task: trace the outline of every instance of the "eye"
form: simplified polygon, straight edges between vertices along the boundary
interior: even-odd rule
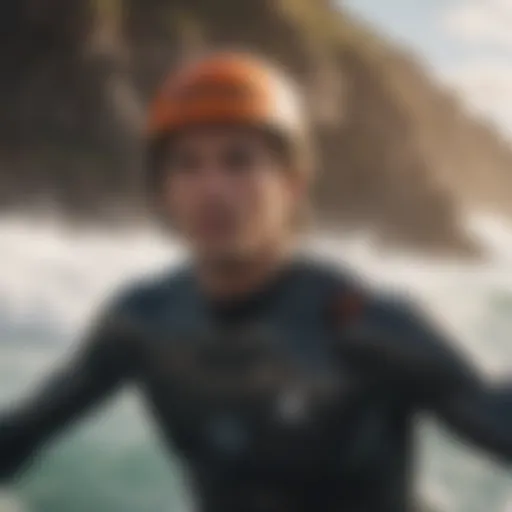
[[[224,167],[233,172],[242,172],[251,170],[259,164],[262,160],[261,155],[255,148],[249,146],[239,145],[234,145],[225,149],[222,155],[222,163]]]

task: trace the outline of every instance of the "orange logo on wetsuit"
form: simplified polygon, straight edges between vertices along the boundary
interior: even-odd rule
[[[366,300],[362,294],[356,291],[345,291],[336,296],[330,307],[330,313],[338,326],[344,327],[361,319],[365,310]]]

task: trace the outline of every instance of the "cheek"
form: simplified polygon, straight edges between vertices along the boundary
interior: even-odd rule
[[[286,215],[286,213],[290,208],[293,201],[292,192],[286,179],[281,173],[277,174],[275,173],[271,178],[266,185],[267,208],[276,216],[281,215]]]
[[[243,214],[247,221],[252,221],[257,220],[259,215],[264,210],[267,203],[267,192],[265,184],[259,176],[247,175],[239,178],[232,190],[232,197],[237,206],[239,211]]]
[[[278,223],[288,215],[287,213],[290,208],[292,198],[284,179],[279,175],[273,172],[266,175],[260,176],[253,185],[248,193],[246,200],[246,204],[251,205],[254,214],[254,218],[265,223]]]
[[[194,181],[185,176],[173,176],[166,179],[162,185],[162,207],[166,215],[172,218],[175,223],[181,224],[185,224],[190,217],[194,210],[196,203],[200,202],[198,195],[199,190],[192,181]]]

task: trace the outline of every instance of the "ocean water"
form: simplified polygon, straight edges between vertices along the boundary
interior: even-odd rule
[[[149,231],[110,233],[69,230],[45,218],[38,221],[3,217],[0,225],[0,408],[27,394],[74,346],[101,302],[120,283],[130,277],[152,272],[181,258],[181,249]],[[76,425],[48,447],[19,482],[0,490],[0,512],[186,512],[190,509],[183,471],[178,460],[170,460],[161,452],[156,429],[146,420],[145,411],[134,390],[127,389],[102,406],[95,414]],[[362,236],[349,240],[340,240],[317,234],[308,241],[311,250],[353,266],[380,285],[404,289],[424,304],[479,363],[483,371],[491,378],[512,371],[512,228],[495,219],[479,216],[467,222],[489,250],[489,260],[476,266],[454,261],[427,261],[405,254],[381,254],[372,249],[371,238]],[[512,512],[512,472],[495,465],[482,454],[461,444],[450,433],[426,418],[418,431],[419,459],[417,491],[441,512]]]

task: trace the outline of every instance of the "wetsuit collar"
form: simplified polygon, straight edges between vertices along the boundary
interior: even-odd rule
[[[203,296],[205,300],[207,307],[217,320],[228,323],[242,321],[249,319],[272,303],[286,286],[286,285],[296,274],[300,265],[299,259],[295,257],[291,257],[286,260],[261,284],[249,292],[231,297],[226,297],[222,298],[209,296],[203,292]]]

